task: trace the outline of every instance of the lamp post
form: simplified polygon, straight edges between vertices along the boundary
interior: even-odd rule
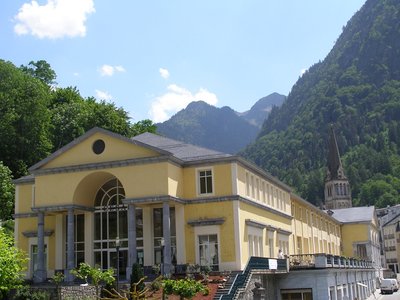
[[[160,241],[161,249],[161,274],[162,276],[166,275],[164,273],[164,252],[165,242],[164,237],[161,237]],[[164,290],[163,289],[162,296],[162,300],[166,299],[165,298]]]
[[[119,237],[116,237],[116,241],[115,242],[117,259],[116,268],[116,289],[118,292],[119,288],[119,274],[120,272],[119,267],[119,262],[120,258],[119,257],[120,241]]]
[[[164,275],[164,253],[165,241],[163,237],[162,236],[160,240],[161,250],[161,275],[165,276]]]

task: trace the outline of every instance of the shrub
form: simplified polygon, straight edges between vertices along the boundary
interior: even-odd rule
[[[144,277],[143,267],[139,264],[138,263],[134,263],[132,266],[132,271],[130,279],[131,286],[131,290],[132,290],[133,284],[137,283]],[[140,284],[138,284],[137,289],[138,291],[143,290],[145,287],[145,285],[143,281],[141,281]]]
[[[48,300],[50,299],[50,295],[47,292],[39,290],[34,290],[27,286],[22,286],[24,287],[19,288],[16,293],[13,299],[16,300],[28,300],[26,299],[33,300]]]

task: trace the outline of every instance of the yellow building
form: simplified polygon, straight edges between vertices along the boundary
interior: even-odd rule
[[[99,128],[95,128],[31,167],[29,175],[16,180],[15,227],[15,239],[17,246],[29,253],[30,261],[26,276],[40,282],[51,276],[58,270],[64,270],[68,280],[72,279],[68,272],[84,261],[92,265],[98,264],[104,269],[116,266],[116,244],[120,242],[120,276],[125,278],[134,262],[149,266],[163,262],[165,273],[170,273],[172,265],[191,264],[207,265],[216,270],[242,270],[251,256],[277,257],[279,247],[286,253],[290,253],[293,226],[292,222],[290,188],[278,180],[239,157],[217,152],[148,133],[130,139]]]
[[[322,253],[334,255],[341,255],[341,223],[337,220],[329,215],[324,211],[316,207],[307,201],[292,193],[292,215],[294,219],[292,223],[292,236],[293,240],[292,242],[293,248],[291,253],[296,255]]]
[[[343,224],[341,229],[343,242],[343,248],[342,255],[349,257],[354,257],[366,260],[372,262],[377,269],[381,267],[379,236],[379,227],[376,213],[374,205],[367,207],[356,207],[332,210],[327,211],[330,215]]]

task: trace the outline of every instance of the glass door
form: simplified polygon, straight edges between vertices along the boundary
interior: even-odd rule
[[[199,253],[200,265],[203,266],[208,266],[213,270],[217,271],[218,269],[219,260],[218,255],[218,239],[216,234],[212,235],[200,235],[198,236],[199,246]]]

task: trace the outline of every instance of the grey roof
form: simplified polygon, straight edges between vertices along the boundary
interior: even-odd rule
[[[232,155],[201,147],[189,144],[154,134],[150,133],[143,133],[143,134],[133,137],[132,140],[137,141],[143,144],[171,153],[175,157],[185,162],[195,161],[199,160],[220,158],[233,157]]]
[[[383,225],[384,226],[390,225],[394,225],[398,223],[400,220],[400,214],[398,214],[395,216],[390,220]]]
[[[374,219],[375,215],[375,207],[373,206],[369,206],[367,207],[357,207],[338,209],[330,210],[333,212],[332,217],[343,223],[367,222],[369,222]]]

